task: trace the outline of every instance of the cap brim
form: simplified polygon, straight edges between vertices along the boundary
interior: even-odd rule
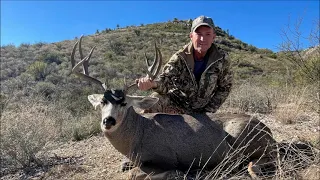
[[[207,23],[201,23],[199,24],[198,25],[194,27],[193,32],[199,27],[202,26],[207,26],[213,29],[215,28],[211,25]]]

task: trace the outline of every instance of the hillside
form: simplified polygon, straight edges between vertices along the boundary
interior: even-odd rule
[[[86,55],[93,46],[97,47],[94,52],[90,66],[94,76],[100,77],[101,79],[113,77],[115,73],[119,77],[123,76],[135,78],[141,76],[144,72],[144,51],[149,57],[153,56],[153,45],[156,41],[162,52],[164,60],[168,60],[173,53],[189,42],[188,34],[190,29],[187,23],[183,21],[181,22],[173,22],[153,24],[136,27],[121,28],[114,30],[107,29],[99,33],[92,35],[84,36],[83,48]],[[55,84],[58,83],[49,79],[59,74],[63,80],[67,74],[68,69],[65,67],[70,67],[69,57],[73,46],[80,34],[73,40],[68,40],[49,44],[41,42],[34,44],[21,44],[18,48],[10,45],[1,47],[1,60],[2,66],[1,81],[7,80],[11,78],[16,78],[25,73],[35,76],[37,81],[48,81]],[[250,63],[265,63],[258,66],[264,67],[268,63],[272,62],[272,58],[265,58],[261,56],[264,55],[275,58],[276,56],[271,50],[260,50],[253,46],[245,43],[228,34],[217,26],[217,34],[216,43],[224,49],[232,54],[247,56],[252,56],[251,60],[256,61]],[[35,72],[31,70],[35,62],[40,62],[44,69],[38,69],[46,72]],[[242,63],[239,57],[234,58],[236,63]],[[244,62],[246,57],[241,58]]]
[[[100,111],[95,111],[87,99],[88,94],[101,93],[99,88],[71,74],[70,54],[74,44],[82,34],[73,39],[54,43],[39,42],[35,44],[24,43],[17,47],[11,45],[1,46],[1,74],[0,78],[1,86],[0,102],[1,112],[1,179],[118,179],[124,177],[117,167],[123,158],[102,136],[100,128]],[[278,142],[306,142],[320,149],[319,128],[319,91],[317,82],[304,81],[305,76],[301,75],[299,69],[293,68],[286,53],[275,53],[267,49],[260,49],[246,43],[229,34],[223,28],[217,27],[217,36],[215,43],[228,52],[232,62],[232,69],[234,73],[234,84],[232,92],[218,113],[225,112],[253,114],[269,126]],[[146,68],[144,60],[144,52],[150,60],[154,57],[154,42],[160,49],[165,63],[171,56],[175,52],[189,41],[190,20],[180,20],[174,19],[174,21],[113,29],[106,29],[91,35],[84,35],[82,47],[84,56],[88,54],[91,48],[96,46],[90,61],[89,69],[90,75],[103,81],[107,80],[110,87],[115,88],[122,88],[124,76],[129,83],[146,74]],[[306,179],[319,176],[319,162],[319,158],[305,160],[303,166],[299,166],[293,171],[285,163],[281,164],[283,177]],[[304,57],[311,63],[320,61],[317,49],[304,52]],[[147,95],[151,92],[137,91],[132,94]],[[76,52],[76,58],[79,62],[79,52]]]

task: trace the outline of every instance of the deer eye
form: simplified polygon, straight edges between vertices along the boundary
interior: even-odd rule
[[[127,105],[127,103],[121,103],[120,106],[122,106],[122,107]]]
[[[104,101],[103,101],[99,102],[102,104],[100,105],[105,105],[109,103]]]

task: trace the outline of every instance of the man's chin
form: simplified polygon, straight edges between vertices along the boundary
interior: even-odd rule
[[[201,47],[199,47],[196,49],[199,53],[203,53],[207,51],[207,48]]]

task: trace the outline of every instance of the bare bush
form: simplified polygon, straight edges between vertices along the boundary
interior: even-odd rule
[[[277,167],[275,173],[275,177],[278,179],[300,179],[304,180],[311,179],[319,179],[319,170],[312,173],[307,173],[303,174],[303,169],[314,166],[320,168],[319,154],[319,150],[305,143],[297,143],[289,142],[287,143],[278,143],[276,151],[277,151],[276,164]]]
[[[316,110],[317,107],[313,107],[317,104],[314,102],[317,89],[317,88],[310,85],[311,86],[301,87],[288,87],[281,89],[279,89],[275,99],[274,100],[275,108],[273,112],[272,113],[278,121],[279,121],[285,124],[289,124],[296,123],[300,118],[301,117],[305,115],[305,113],[311,112]]]
[[[231,93],[224,104],[223,105],[221,109],[222,110],[241,112],[265,113],[269,113],[272,111],[273,107],[273,103],[271,99],[272,93],[271,95],[268,91],[266,87],[261,87],[254,84],[246,83],[244,83],[238,87],[234,87]]]
[[[36,153],[48,142],[53,140],[58,134],[55,124],[54,120],[47,116],[51,109],[45,106],[40,102],[30,100],[30,101],[20,104],[16,104],[12,107],[4,109],[2,116],[1,123],[1,154],[4,159],[7,163],[12,162],[17,167],[22,167],[26,168],[30,166],[34,163],[38,165],[41,164],[40,160],[36,157]]]
[[[314,23],[314,27],[309,35],[305,36],[301,31],[300,27],[304,18],[298,18],[293,26],[289,23],[286,28],[287,29],[282,30],[282,35],[283,41],[278,47],[282,52],[286,56],[284,56],[287,61],[291,63],[292,69],[302,74],[304,81],[313,83],[315,82],[319,83],[320,69],[320,49],[319,44],[320,40],[319,31],[320,25],[320,21],[318,18]],[[309,47],[315,50],[315,55],[310,57],[304,56],[303,48]],[[304,40],[308,40],[309,41],[308,45],[303,44]]]
[[[22,168],[27,171],[31,166],[42,166],[43,164],[41,157],[37,157],[37,153],[49,142],[69,140],[71,139],[80,140],[100,132],[100,129],[97,116],[90,114],[79,119],[75,117],[65,108],[66,104],[52,100],[52,101],[39,97],[27,98],[20,99],[20,103],[16,103],[12,100],[3,109],[1,120],[1,162],[1,168],[9,168],[13,169]]]

